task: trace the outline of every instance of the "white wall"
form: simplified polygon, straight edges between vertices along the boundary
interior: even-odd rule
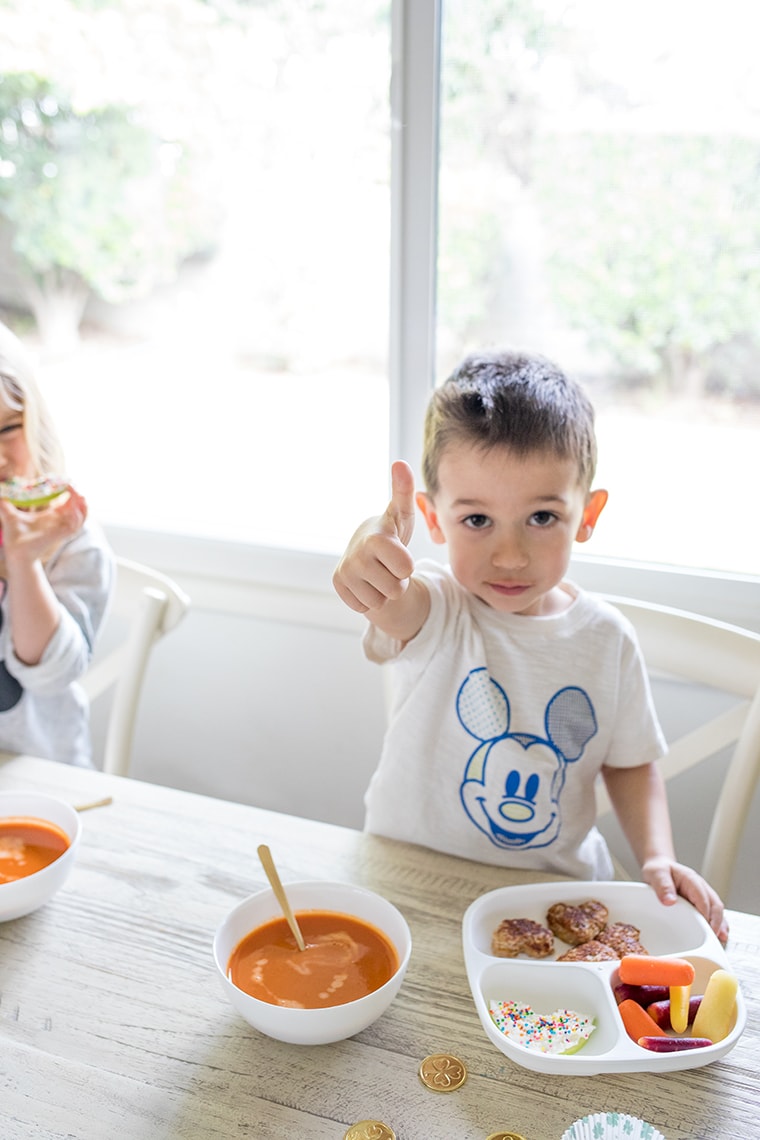
[[[363,793],[376,761],[384,725],[379,673],[362,659],[355,636],[276,621],[191,609],[179,629],[156,648],[138,727],[133,773],[136,777],[290,813],[361,828]]]
[[[178,546],[170,539],[147,545],[138,535],[120,532],[110,535],[118,552],[158,566],[176,578],[192,597],[192,608],[178,629],[155,648],[141,705],[134,752],[133,775],[137,778],[353,827],[362,827],[363,794],[379,755],[385,723],[382,671],[364,660],[359,643],[364,620],[349,612],[335,597],[330,582],[333,559],[292,556],[286,575],[275,553],[264,559],[233,547],[223,550],[220,570],[218,544],[197,544],[190,552],[192,572],[179,565]],[[686,862],[696,859],[722,769],[719,763],[708,772],[682,777],[675,786],[672,806],[680,857]],[[755,871],[760,850],[760,794],[755,800],[730,901],[734,907],[760,913],[760,890]],[[709,696],[661,686],[655,692],[666,732],[688,722],[694,707]],[[630,855],[613,820],[603,827],[616,854],[630,865]],[[94,708],[96,742],[102,736],[103,709]]]
[[[171,539],[163,550],[145,549],[139,538],[109,533],[117,552],[159,566],[177,580],[191,596],[191,608],[179,627],[155,648],[150,663],[137,726],[132,773],[137,778],[349,826],[362,827],[363,794],[378,757],[385,723],[381,672],[364,660],[359,644],[364,621],[340,604],[330,585],[332,559],[308,559],[299,573],[297,555],[292,555],[289,583],[268,564],[263,567],[264,582],[253,575],[244,552],[213,543],[191,545],[193,573],[179,565]],[[102,741],[107,707],[96,704],[92,710],[96,749]],[[205,554],[215,561],[222,550],[223,572],[203,570]]]

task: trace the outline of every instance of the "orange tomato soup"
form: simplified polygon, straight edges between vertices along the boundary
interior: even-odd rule
[[[0,817],[0,885],[28,876],[44,868],[57,859],[70,845],[69,836],[60,828],[48,821],[31,817]]]
[[[255,929],[242,939],[233,952],[228,963],[227,975],[238,988],[265,1002],[286,1007],[316,1009],[343,1004],[365,996],[384,985],[395,973],[399,964],[397,952],[386,936],[369,923],[349,915],[323,911],[305,911],[296,915],[307,948],[300,952],[285,918],[275,919]]]

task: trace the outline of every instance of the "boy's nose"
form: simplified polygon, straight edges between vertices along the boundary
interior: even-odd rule
[[[492,553],[492,561],[494,565],[502,569],[514,570],[523,568],[527,565],[529,560],[526,546],[518,536],[510,534],[501,534],[495,544]]]

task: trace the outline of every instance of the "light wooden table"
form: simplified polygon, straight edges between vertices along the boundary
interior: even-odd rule
[[[61,892],[37,913],[0,926],[0,1137],[4,1140],[140,1140],[238,1138],[262,1140],[341,1140],[349,1124],[377,1118],[394,1128],[399,1140],[482,1140],[497,1130],[512,1130],[531,1140],[557,1140],[574,1120],[590,1111],[622,1109],[658,1125],[668,1140],[756,1137],[760,1118],[760,917],[732,912],[729,954],[749,1004],[749,1025],[739,1044],[725,1059],[705,1067],[667,1074],[548,1075],[518,1067],[490,1044],[483,1033],[468,990],[461,947],[461,918],[468,904],[485,891],[531,878],[343,829],[183,792],[28,758],[0,758],[0,789],[36,788],[76,803],[111,794],[113,805],[83,813],[83,840],[76,866]],[[255,852],[260,842],[269,843],[285,881],[311,877],[357,882],[384,894],[404,911],[415,943],[407,977],[391,1009],[374,1025],[347,1042],[310,1049],[274,1042],[251,1029],[228,1006],[212,964],[212,932],[230,907],[266,883]],[[429,1092],[417,1078],[418,1063],[429,1053],[452,1051],[466,1063],[470,1075],[462,1088],[450,1094]]]

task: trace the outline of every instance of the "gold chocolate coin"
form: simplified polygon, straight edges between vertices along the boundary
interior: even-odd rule
[[[513,1132],[500,1131],[490,1134],[485,1140],[526,1140],[521,1135]]]
[[[428,1056],[420,1064],[418,1074],[423,1084],[432,1091],[445,1092],[453,1091],[462,1086],[468,1074],[465,1065],[455,1055],[442,1053]]]
[[[396,1134],[388,1125],[376,1120],[365,1120],[352,1125],[344,1135],[344,1140],[396,1140]]]

